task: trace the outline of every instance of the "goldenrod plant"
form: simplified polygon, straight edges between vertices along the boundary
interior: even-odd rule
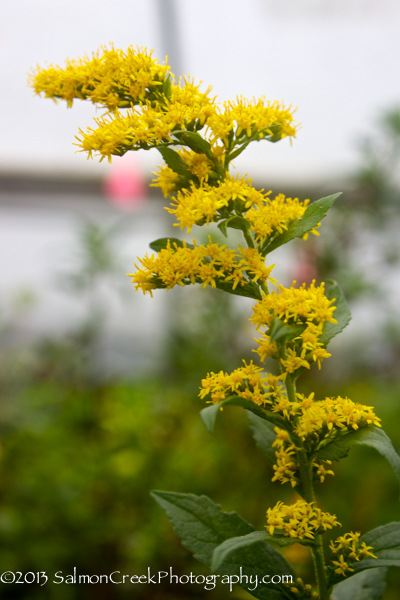
[[[187,77],[176,81],[167,64],[162,65],[146,50],[130,48],[125,52],[111,46],[78,61],[68,61],[65,67],[38,68],[29,80],[37,93],[56,100],[64,99],[70,107],[75,99],[88,100],[105,109],[105,114],[96,120],[96,126],[80,133],[77,144],[80,150],[107,160],[133,150],[157,148],[164,160],[152,183],[172,200],[167,209],[182,230],[215,223],[226,238],[231,228],[243,233],[243,241],[234,248],[210,241],[205,244],[173,238],[160,238],[149,245],[155,253],[139,258],[132,277],[136,290],[153,295],[153,290],[198,284],[255,300],[250,320],[259,332],[255,351],[261,364],[270,356],[276,363],[275,373],[270,373],[251,360],[230,373],[209,373],[201,382],[200,396],[211,405],[201,411],[202,420],[210,432],[221,409],[235,405],[247,411],[254,438],[263,455],[273,466],[273,481],[289,485],[300,498],[292,504],[267,507],[265,529],[259,532],[235,513],[225,513],[206,496],[157,491],[152,494],[168,516],[184,546],[222,578],[227,577],[261,600],[307,599],[376,600],[382,597],[387,566],[400,566],[400,523],[391,523],[367,532],[346,532],[328,545],[323,543],[326,532],[340,526],[336,516],[318,508],[314,489],[334,473],[334,463],[346,457],[353,446],[360,444],[373,447],[385,457],[400,478],[400,460],[372,408],[343,397],[316,398],[313,392],[307,396],[296,387],[300,375],[331,357],[327,350],[330,341],[348,325],[351,316],[345,299],[337,282],[281,285],[273,277],[272,251],[298,237],[306,240],[309,233],[315,234],[327,212],[340,193],[312,202],[256,189],[250,178],[231,175],[231,164],[252,142],[274,142],[297,136],[292,109],[276,101],[236,99],[222,104]],[[278,548],[299,543],[310,548],[315,568],[315,584],[303,583]]]

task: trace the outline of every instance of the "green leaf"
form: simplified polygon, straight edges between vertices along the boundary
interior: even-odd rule
[[[222,220],[224,221],[219,222],[217,226],[221,231],[225,237],[228,237],[227,230],[227,220]]]
[[[323,460],[339,460],[345,457],[354,445],[365,445],[376,449],[389,463],[400,481],[400,457],[396,452],[390,439],[383,430],[375,426],[368,426],[343,436],[318,450],[316,454],[317,458]]]
[[[239,216],[234,216],[219,222],[218,226],[226,238],[227,236],[227,227],[228,227],[240,230],[244,232],[248,230],[251,224],[244,218]]]
[[[364,542],[367,546],[372,546],[372,551],[376,558],[368,557],[358,562],[353,562],[351,566],[355,574],[363,572],[367,570],[393,566],[400,567],[400,522],[393,522],[370,531],[361,537],[359,541],[360,545]],[[342,576],[338,576],[336,573],[331,573],[330,578],[332,584],[342,579],[346,579]]]
[[[397,553],[398,558],[385,558],[383,555],[386,553],[380,553],[377,559],[371,558],[362,560],[356,564],[352,564],[352,569],[353,567],[356,574],[365,570],[378,568],[383,567],[400,567],[400,553]]]
[[[193,132],[186,132],[179,134],[179,139],[182,143],[190,148],[197,153],[209,155],[211,150],[211,147],[210,143],[197,133]]]
[[[149,244],[150,248],[155,251],[159,253],[162,249],[166,249],[169,241],[171,248],[174,248],[175,243],[180,248],[184,247],[183,241],[177,238],[172,237],[170,238],[161,238],[154,241]],[[192,244],[186,243],[186,246],[191,249],[194,249],[194,246]]]
[[[336,193],[336,194],[326,197],[314,202],[308,206],[301,219],[292,224],[285,232],[277,236],[266,248],[266,253],[270,253],[277,248],[295,238],[304,236],[308,232],[315,228],[326,215],[327,212],[334,202],[342,193]]]
[[[217,571],[220,567],[234,551],[243,548],[247,548],[259,542],[267,542],[275,544],[282,547],[298,543],[310,546],[315,545],[315,541],[298,539],[285,536],[271,536],[265,531],[254,531],[246,535],[234,537],[226,540],[220,545],[215,548],[212,559],[211,568],[212,571]]]
[[[376,568],[376,569],[364,571],[347,578],[335,586],[332,596],[332,600],[381,600],[386,586],[386,580],[387,568]]]
[[[159,491],[155,491],[151,494],[166,513],[182,543],[196,558],[207,565],[211,566],[213,551],[228,538],[247,535],[253,531],[253,527],[235,513],[225,513],[220,510],[220,506],[215,504],[208,497]],[[239,580],[241,572],[244,577],[240,586],[261,600],[283,600],[288,597],[282,593],[280,584],[270,585],[261,583],[261,579],[267,574],[291,575],[295,579],[296,575],[281,553],[261,540],[249,547],[237,549],[218,569],[220,574],[235,576]],[[245,577],[258,577],[258,587],[253,591],[254,585],[246,585]]]
[[[227,219],[226,223],[227,227],[233,228],[236,229],[243,231],[247,231],[249,229],[250,225],[249,220],[248,222],[245,218],[238,216],[234,216],[228,219]]]
[[[249,411],[247,414],[251,430],[257,446],[268,462],[271,465],[275,464],[276,458],[275,450],[272,446],[273,442],[277,439],[274,430],[275,425]]]
[[[367,558],[354,565],[355,572],[359,572],[368,569],[380,567],[396,566],[400,567],[400,522],[393,522],[377,528],[368,532],[360,538],[360,543],[365,542],[367,546],[372,546],[372,552],[376,555],[377,559],[371,558]]]
[[[171,80],[169,76],[167,76],[163,83],[163,93],[168,100],[170,100],[171,96]]]
[[[343,292],[339,285],[334,280],[327,280],[328,286],[326,291],[326,295],[329,300],[335,299],[334,306],[336,306],[333,316],[337,322],[337,324],[327,322],[325,323],[323,333],[319,340],[326,347],[331,339],[343,330],[349,323],[351,319],[351,313]]]
[[[189,179],[190,179],[192,175],[188,168],[186,164],[180,156],[176,151],[169,147],[157,147],[168,167],[172,169],[176,173]]]
[[[348,433],[329,443],[320,448],[316,453],[316,458],[323,460],[329,460],[338,461],[346,457],[353,446],[359,443],[364,437],[368,435],[372,428],[369,426]]]
[[[220,409],[226,406],[240,406],[262,418],[275,424],[281,427],[286,425],[284,419],[276,413],[263,409],[252,402],[238,396],[233,396],[228,398],[217,404],[207,407],[200,411],[201,418],[206,428],[209,432],[213,431],[217,415],[220,411]]]
[[[306,326],[304,325],[290,325],[284,322],[278,318],[274,318],[271,323],[269,330],[269,334],[271,338],[271,342],[273,342],[284,337],[288,340],[290,340],[297,336],[305,330]]]
[[[245,286],[238,285],[234,290],[233,287],[234,283],[231,281],[222,281],[215,279],[217,289],[219,289],[230,294],[245,297],[247,297],[258,300],[262,300],[262,296],[258,286],[250,283],[243,285]]]

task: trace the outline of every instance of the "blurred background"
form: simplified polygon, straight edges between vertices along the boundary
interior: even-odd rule
[[[134,292],[126,275],[154,238],[178,234],[164,208],[165,200],[148,185],[160,159],[156,152],[134,154],[102,164],[75,153],[73,143],[79,129],[90,126],[96,108],[76,101],[72,110],[36,96],[26,85],[26,74],[34,65],[59,64],[113,41],[116,47],[148,46],[161,61],[168,54],[172,70],[212,85],[220,100],[264,95],[298,107],[297,117],[302,126],[294,143],[255,144],[235,163],[239,173],[251,175],[256,186],[312,200],[337,191],[344,192],[321,227],[321,235],[276,252],[276,275],[282,282],[336,279],[342,284],[354,315],[349,328],[331,345],[332,357],[300,382],[302,392],[316,391],[318,397],[343,395],[376,408],[385,429],[400,452],[400,323],[399,318],[400,80],[396,74],[400,56],[400,4],[394,0],[228,0],[211,1],[157,0],[69,0],[68,5],[42,0],[3,0],[0,33],[1,114],[0,178],[0,571],[39,571],[90,574],[109,573],[115,570],[136,574],[173,568],[174,573],[208,573],[181,545],[163,513],[148,495],[152,488],[209,495],[227,511],[235,510],[258,528],[263,528],[266,509],[282,499],[290,501],[292,491],[271,482],[272,473],[254,446],[243,410],[225,410],[212,436],[206,432],[197,414],[204,404],[197,396],[200,380],[209,370],[233,369],[252,356],[254,331],[248,321],[252,302],[206,289],[156,291],[153,299]],[[397,482],[383,458],[362,447],[334,469],[337,474],[318,489],[322,509],[336,513],[345,530],[364,531],[392,520],[400,520]],[[53,600],[119,599],[132,595],[137,599],[226,598],[226,588],[205,592],[201,586],[75,586],[2,585],[2,597]],[[288,557],[306,579],[311,577],[308,552],[293,546]],[[399,581],[392,573],[385,600],[397,600]],[[192,232],[198,238],[218,234],[211,228]],[[250,597],[238,589],[231,594],[234,599]]]

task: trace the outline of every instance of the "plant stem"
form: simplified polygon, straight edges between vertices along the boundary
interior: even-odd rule
[[[250,248],[254,248],[254,242],[251,235],[247,230],[243,230],[243,232],[245,239],[247,243]]]
[[[328,589],[325,568],[325,561],[322,537],[320,534],[315,534],[316,545],[312,549],[313,560],[317,583],[318,584],[320,600],[329,600],[330,595]],[[305,453],[301,448],[297,453],[297,457],[300,469],[300,475],[304,498],[309,503],[315,503],[315,496],[312,478],[312,465]]]
[[[301,440],[296,440],[296,446],[300,446],[297,451],[297,458],[299,466],[301,483],[304,499],[309,503],[315,503],[315,496],[313,484],[312,463],[307,456],[306,451],[302,448]],[[312,553],[316,578],[319,591],[319,596],[320,600],[329,600],[330,596],[328,588],[325,567],[325,561],[322,537],[320,534],[315,534],[316,545],[312,549]],[[295,384],[290,373],[288,373],[285,382],[288,398],[291,402],[295,402],[296,398],[295,393]]]

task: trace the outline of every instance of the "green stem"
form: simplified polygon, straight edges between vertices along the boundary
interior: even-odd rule
[[[254,242],[251,235],[247,230],[243,230],[243,232],[245,239],[247,243],[250,248],[254,248]]]
[[[330,594],[327,583],[324,552],[322,537],[320,534],[315,534],[316,545],[312,549],[313,560],[320,600],[329,600]],[[299,467],[301,483],[304,499],[309,503],[315,503],[315,496],[313,484],[312,462],[308,458],[306,453],[301,446],[297,451],[297,458]],[[295,393],[295,384],[290,373],[288,373],[285,382],[288,398],[291,402],[295,402],[296,398]],[[296,446],[301,445],[301,440],[296,440]]]
[[[315,537],[316,545],[312,549],[313,560],[317,583],[318,584],[320,600],[329,600],[330,596],[328,588],[325,567],[325,561],[322,537],[320,534],[316,534]],[[308,459],[304,451],[300,449],[297,453],[297,457],[300,469],[300,475],[304,499],[309,503],[315,503],[315,495],[313,486],[312,469],[312,464]]]

